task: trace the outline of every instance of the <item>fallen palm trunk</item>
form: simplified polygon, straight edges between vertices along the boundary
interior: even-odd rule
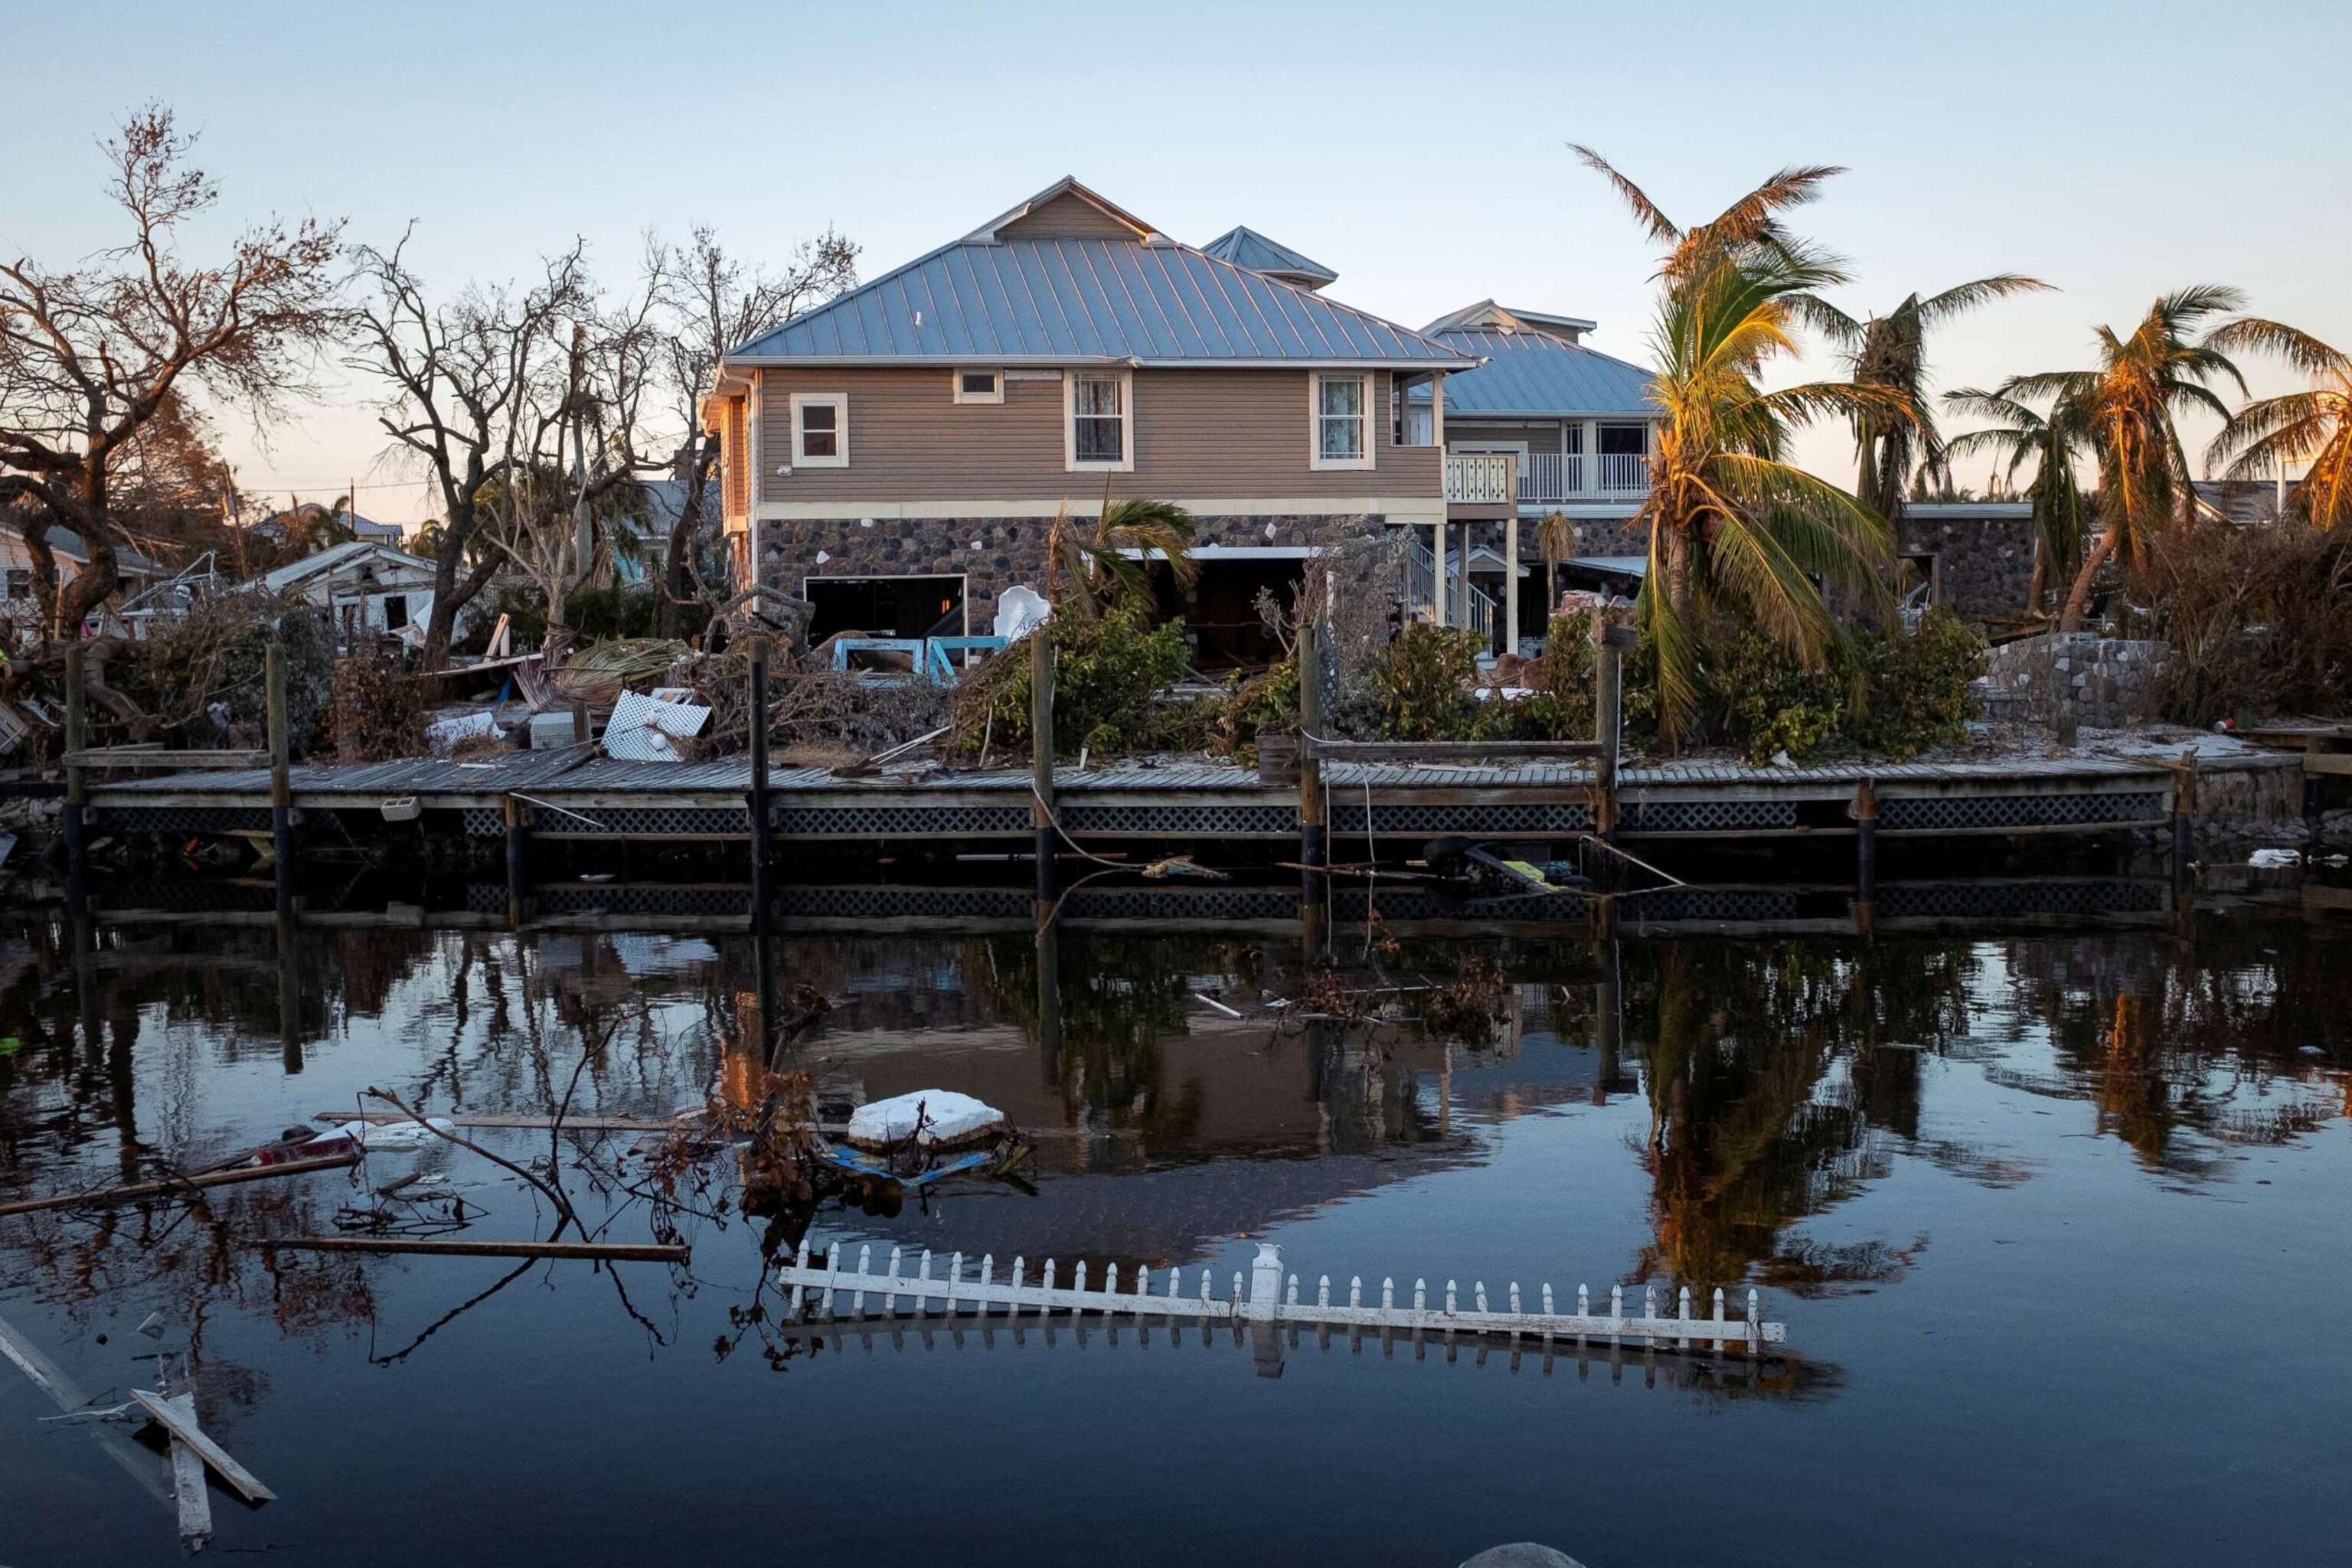
[[[89,1205],[107,1205],[263,1179],[281,1177],[355,1165],[362,1156],[356,1149],[314,1159],[291,1161],[266,1166],[240,1168],[16,1202],[0,1205],[0,1216]]]
[[[688,1244],[631,1244],[583,1242],[459,1240],[424,1237],[254,1237],[251,1246],[285,1250],[427,1255],[669,1263],[684,1265],[691,1261],[691,1249]]]

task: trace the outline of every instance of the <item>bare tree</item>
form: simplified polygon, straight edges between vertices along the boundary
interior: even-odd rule
[[[717,434],[705,429],[700,406],[725,353],[761,332],[856,285],[858,246],[831,228],[798,245],[781,273],[750,270],[725,252],[709,227],[697,227],[687,245],[672,253],[655,246],[657,271],[667,279],[659,355],[680,438],[668,466],[679,492],[664,555],[663,630],[674,636],[684,623],[686,605],[708,599],[697,564],[701,542],[712,514],[719,447]]]
[[[202,265],[182,256],[182,228],[216,205],[216,184],[188,160],[195,138],[178,132],[170,109],[152,103],[128,119],[103,146],[112,167],[108,190],[132,230],[126,242],[59,271],[24,258],[0,266],[0,510],[21,531],[43,590],[56,565],[47,531],[62,525],[81,540],[86,562],[44,606],[51,630],[76,626],[116,589],[119,478],[139,458],[142,433],[187,428],[186,394],[196,390],[266,422],[308,389],[315,356],[340,331],[335,269],[341,247],[340,222],[271,220],[244,230],[222,260]]]
[[[405,236],[390,252],[362,247],[358,252],[360,280],[367,297],[357,311],[359,348],[351,364],[387,384],[378,420],[398,447],[424,465],[439,493],[444,512],[435,548],[435,592],[422,655],[427,670],[445,667],[457,615],[481,592],[506,556],[480,546],[505,510],[511,522],[514,492],[534,488],[520,481],[560,434],[568,403],[569,355],[564,327],[586,312],[593,295],[579,244],[545,262],[541,278],[526,287],[470,287],[446,304],[436,304],[407,261]]]

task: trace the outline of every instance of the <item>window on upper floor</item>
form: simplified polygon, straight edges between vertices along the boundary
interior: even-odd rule
[[[1133,468],[1132,413],[1132,378],[1129,373],[1072,372],[1066,379],[1066,464],[1070,470],[1129,471]]]
[[[794,466],[813,468],[847,467],[849,453],[845,393],[794,393],[790,401]]]
[[[954,373],[954,402],[961,405],[1002,404],[1004,400],[1003,378],[1002,372],[991,369],[961,369]]]
[[[1312,379],[1314,430],[1313,468],[1368,468],[1372,467],[1369,416],[1369,376],[1360,373],[1316,374]]]

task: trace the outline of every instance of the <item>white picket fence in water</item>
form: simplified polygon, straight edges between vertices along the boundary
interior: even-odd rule
[[[952,1254],[943,1275],[933,1276],[933,1252],[924,1248],[914,1274],[903,1273],[904,1249],[892,1247],[886,1273],[873,1273],[872,1245],[860,1245],[855,1271],[845,1269],[842,1246],[831,1249],[824,1268],[811,1268],[812,1247],[804,1239],[793,1262],[777,1269],[792,1316],[805,1319],[865,1319],[872,1299],[882,1316],[928,1318],[957,1319],[1089,1314],[1113,1318],[1297,1327],[1345,1327],[1550,1340],[1570,1339],[1684,1351],[1709,1347],[1757,1356],[1787,1340],[1785,1324],[1762,1321],[1757,1292],[1747,1291],[1744,1317],[1727,1317],[1725,1291],[1714,1290],[1711,1317],[1693,1317],[1690,1289],[1681,1289],[1675,1315],[1661,1316],[1656,1287],[1644,1289],[1640,1314],[1629,1316],[1623,1286],[1612,1286],[1607,1311],[1595,1313],[1586,1287],[1578,1286],[1574,1312],[1557,1313],[1551,1285],[1540,1287],[1541,1310],[1528,1310],[1517,1282],[1508,1284],[1506,1308],[1491,1304],[1484,1281],[1474,1281],[1470,1304],[1461,1301],[1455,1280],[1445,1281],[1442,1304],[1433,1300],[1425,1280],[1413,1280],[1409,1306],[1400,1302],[1393,1279],[1381,1280],[1377,1305],[1367,1302],[1361,1278],[1349,1280],[1344,1302],[1335,1300],[1330,1277],[1320,1277],[1311,1300],[1302,1300],[1299,1276],[1285,1272],[1280,1247],[1262,1242],[1247,1279],[1235,1270],[1229,1293],[1218,1295],[1210,1268],[1202,1268],[1189,1289],[1181,1268],[1171,1268],[1156,1283],[1149,1268],[1139,1268],[1125,1289],[1117,1265],[1108,1267],[1098,1289],[1089,1289],[1087,1265],[1079,1261],[1066,1284],[1057,1283],[1056,1263],[1049,1258],[1034,1281],[1023,1258],[1014,1258],[1008,1279],[998,1280],[992,1254],[981,1258],[975,1274],[967,1277],[963,1253]]]

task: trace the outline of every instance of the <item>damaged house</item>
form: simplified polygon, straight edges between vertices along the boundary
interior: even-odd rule
[[[988,632],[1007,590],[1041,582],[1051,521],[1061,511],[1089,524],[1108,500],[1144,497],[1180,503],[1196,517],[1197,584],[1162,597],[1192,627],[1202,668],[1263,662],[1257,595],[1295,582],[1318,550],[1352,539],[1390,540],[1369,591],[1390,595],[1401,614],[1476,628],[1496,652],[1539,639],[1557,586],[1638,587],[1644,549],[1637,526],[1655,426],[1646,371],[1587,346],[1590,321],[1481,301],[1416,331],[1328,297],[1335,272],[1259,232],[1239,226],[1202,247],[1187,245],[1068,178],[965,235],[751,340],[724,356],[701,415],[722,446],[722,511],[734,572],[810,601],[816,640],[842,632],[910,638]],[[1572,540],[1557,585],[1542,582],[1540,529],[1554,512],[1568,518]]]

